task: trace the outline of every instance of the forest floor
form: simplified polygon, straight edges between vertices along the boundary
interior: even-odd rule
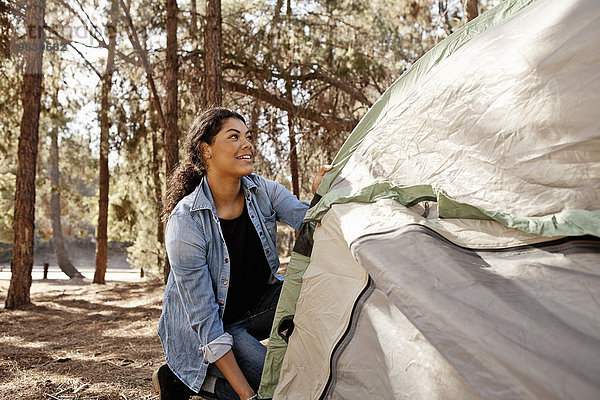
[[[9,280],[0,280],[0,400],[28,399],[62,400],[97,399],[107,400],[158,399],[152,388],[151,373],[164,362],[161,344],[156,333],[158,320],[160,316],[164,286],[159,280],[140,280],[127,282],[109,281],[104,285],[91,284],[89,280],[78,281],[54,279],[42,280],[34,279],[31,290],[32,304],[18,310],[5,310],[4,306]]]

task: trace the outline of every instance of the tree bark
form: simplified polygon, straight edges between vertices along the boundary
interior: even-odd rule
[[[293,115],[288,111],[288,131],[290,146],[290,171],[292,179],[292,184],[293,194],[300,200],[299,182],[298,165],[297,144],[295,136],[294,128]]]
[[[464,14],[467,21],[467,22],[472,20],[477,17],[479,13],[478,8],[478,0],[462,0],[464,10]]]
[[[177,36],[177,5],[176,0],[166,0],[167,12],[167,39],[166,62],[166,98],[165,105],[166,113],[165,118],[166,126],[163,139],[165,148],[166,170],[166,177],[170,175],[178,163],[178,129],[177,125],[178,111],[178,105],[177,101],[178,91],[177,83],[178,79]],[[166,284],[170,269],[170,265],[167,257],[164,264],[164,281]],[[158,236],[165,236],[161,222],[158,227]],[[164,245],[164,237],[158,241]]]
[[[177,100],[178,96],[178,68],[177,45],[177,12],[178,12],[176,0],[167,0],[167,38],[166,61],[166,98],[165,107],[166,113],[165,117],[166,121],[166,128],[164,132],[164,139],[167,177],[169,176],[178,162],[178,129],[177,125],[178,119],[178,104]]]
[[[274,14],[272,26],[276,29],[281,19],[281,12],[283,5],[283,0],[277,0],[275,6],[274,10]]]
[[[109,137],[110,123],[108,114],[110,106],[109,100],[112,83],[112,76],[114,69],[114,63],[116,43],[116,22],[118,7],[117,0],[111,0],[111,14],[108,32],[109,34],[109,45],[105,71],[103,77],[101,96],[100,123],[101,136],[100,141],[99,170],[99,206],[96,245],[95,272],[93,282],[104,285],[107,265],[107,230],[108,208],[109,180],[108,155],[109,151]]]
[[[166,283],[170,270],[170,266],[168,260],[164,260],[161,253],[165,247],[164,227],[161,216],[162,194],[162,183],[160,179],[160,160],[158,154],[158,142],[155,130],[152,130],[152,151],[153,163],[152,169],[155,192],[158,219],[157,220],[157,239],[160,249],[157,254],[157,265],[159,269],[163,267],[163,278],[165,283]]]
[[[295,196],[300,200],[299,185],[298,163],[297,146],[294,130],[294,117],[292,111],[287,111],[288,123],[288,138],[290,145],[290,152],[289,156],[290,164],[290,170],[292,181],[292,191]],[[293,104],[292,97],[292,86],[290,81],[286,81],[286,93],[289,102]]]
[[[59,169],[58,138],[58,132],[55,127],[51,132],[51,145],[50,149],[51,161],[51,213],[53,236],[52,242],[58,265],[63,272],[71,278],[83,278],[83,275],[74,267],[69,258],[65,248],[61,220]]]
[[[18,162],[14,209],[14,233],[13,252],[11,262],[11,279],[5,304],[6,309],[13,309],[21,306],[30,303],[30,290],[32,279],[31,274],[33,265],[34,245],[35,187],[37,151],[39,136],[39,117],[41,104],[42,64],[44,37],[45,0],[28,0],[26,4],[26,12],[25,19],[27,34],[27,45],[31,50],[26,51],[22,92],[22,101],[23,111],[20,128],[20,134],[18,146]]]
[[[221,0],[207,0],[206,7],[206,13],[207,17],[204,35],[205,39],[205,89],[204,104],[206,107],[217,106],[221,106],[222,102],[222,76],[221,53]]]

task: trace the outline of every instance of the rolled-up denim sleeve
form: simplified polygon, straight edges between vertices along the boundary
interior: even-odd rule
[[[227,353],[232,347],[233,343],[233,338],[229,333],[224,333],[224,334],[202,347],[201,349],[204,355],[204,359],[210,363],[214,363]]]
[[[224,331],[207,263],[207,253],[205,237],[199,224],[191,216],[183,214],[172,214],[167,224],[166,231],[166,247],[174,279],[190,326],[197,333],[201,346],[201,350],[210,343],[224,335]]]
[[[276,220],[286,223],[298,231],[309,207],[308,203],[298,200],[296,196],[292,194],[289,190],[279,183],[274,181],[263,178],[265,183],[265,187],[271,201],[273,208],[276,213]]]

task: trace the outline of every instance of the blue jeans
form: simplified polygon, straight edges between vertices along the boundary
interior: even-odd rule
[[[267,291],[261,298],[256,307],[250,311],[247,317],[239,321],[224,327],[225,331],[233,336],[233,344],[232,351],[240,368],[255,393],[258,389],[260,382],[267,349],[260,341],[269,337],[282,285],[282,281],[269,286]],[[239,400],[239,397],[232,387],[215,365],[211,363],[207,373],[217,377],[215,388],[215,395],[218,400]]]

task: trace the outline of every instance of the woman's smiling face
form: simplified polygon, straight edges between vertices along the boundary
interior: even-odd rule
[[[204,155],[207,165],[207,169],[212,174],[224,177],[229,176],[240,178],[253,172],[253,167],[254,147],[252,143],[252,135],[244,123],[240,120],[236,118],[228,118],[223,123],[220,131],[214,138],[212,145],[205,145]]]

